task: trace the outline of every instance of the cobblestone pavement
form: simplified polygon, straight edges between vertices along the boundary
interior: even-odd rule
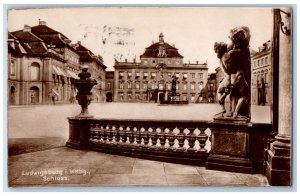
[[[64,147],[54,148],[54,149],[23,154],[9,157],[8,162],[8,182],[10,187],[25,187],[78,186],[98,187],[117,186],[164,186],[179,186],[218,187],[222,186],[239,187],[264,187],[269,186],[266,177],[260,174],[245,174],[207,170],[203,167],[199,167],[153,161],[113,155],[90,151],[75,150]]]

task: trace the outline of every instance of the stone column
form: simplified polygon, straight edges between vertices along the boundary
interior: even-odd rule
[[[267,171],[266,171],[269,182],[272,185],[280,186],[287,185],[291,185],[291,140],[292,118],[292,55],[291,34],[289,31],[291,28],[291,9],[282,9],[280,10],[275,10],[273,14],[281,14],[281,25],[283,24],[280,31],[279,36],[279,69],[278,67],[279,75],[278,112],[278,133],[275,137],[275,141],[271,143],[267,153]]]

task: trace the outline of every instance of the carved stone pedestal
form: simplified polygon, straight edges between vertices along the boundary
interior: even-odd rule
[[[221,122],[215,121],[211,129],[212,138],[211,139],[211,151],[206,163],[206,168],[209,169],[227,171],[245,173],[255,173],[263,171],[264,153],[264,148],[266,147],[267,143],[268,132],[270,131],[270,127],[253,125],[252,123],[246,123],[238,121],[225,122]]]
[[[266,174],[268,178],[270,185],[279,186],[287,186],[291,185],[291,151],[290,136],[279,135],[275,137],[277,139],[271,145],[270,143],[270,148],[267,153],[266,170]]]
[[[78,149],[86,149],[90,136],[89,127],[90,129],[90,120],[93,118],[79,118],[73,117],[75,118],[68,118],[69,122],[69,139],[66,143],[66,146],[71,148]]]

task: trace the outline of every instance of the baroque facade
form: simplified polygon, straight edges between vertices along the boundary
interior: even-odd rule
[[[81,70],[81,66],[86,62],[82,60],[82,54],[75,49],[73,45],[71,45],[71,40],[61,33],[47,26],[46,22],[40,20],[38,25],[33,27],[26,25],[25,24],[24,29],[17,31],[8,33],[8,101],[10,105],[35,104],[64,103],[75,102],[76,90],[73,84],[73,80],[78,79],[78,74]],[[105,67],[101,61],[101,69],[97,74],[96,79],[100,76],[102,85],[104,86],[105,78]],[[92,55],[91,58],[97,61],[97,58]]]
[[[200,64],[197,62],[194,64],[183,64],[183,56],[178,51],[178,49],[164,41],[164,37],[162,33],[159,36],[159,41],[146,48],[145,52],[140,57],[140,62],[136,62],[136,58],[132,62],[128,62],[125,58],[125,62],[121,62],[115,61],[114,84],[114,101],[137,102],[157,102],[162,99],[168,99],[171,90],[173,75],[176,79],[176,91],[181,101],[182,100],[187,100],[190,102],[195,102],[202,96],[201,91],[205,86],[208,78],[208,69],[206,63]]]
[[[269,40],[268,42],[264,43],[262,47],[259,47],[259,51],[257,52],[252,54],[252,63],[251,68],[252,66],[251,75],[252,73],[251,90],[252,95],[251,99],[251,103],[255,105],[271,105],[272,99],[272,48],[272,44]]]

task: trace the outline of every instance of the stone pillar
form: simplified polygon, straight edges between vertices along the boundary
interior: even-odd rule
[[[291,139],[292,117],[292,55],[291,34],[289,31],[291,28],[291,9],[283,9],[279,10],[275,10],[274,14],[281,14],[281,25],[283,24],[280,31],[279,36],[279,67],[278,69],[279,73],[278,116],[278,133],[275,137],[275,141],[271,143],[267,153],[267,167],[266,172],[270,185],[282,186],[285,185],[291,185]]]

